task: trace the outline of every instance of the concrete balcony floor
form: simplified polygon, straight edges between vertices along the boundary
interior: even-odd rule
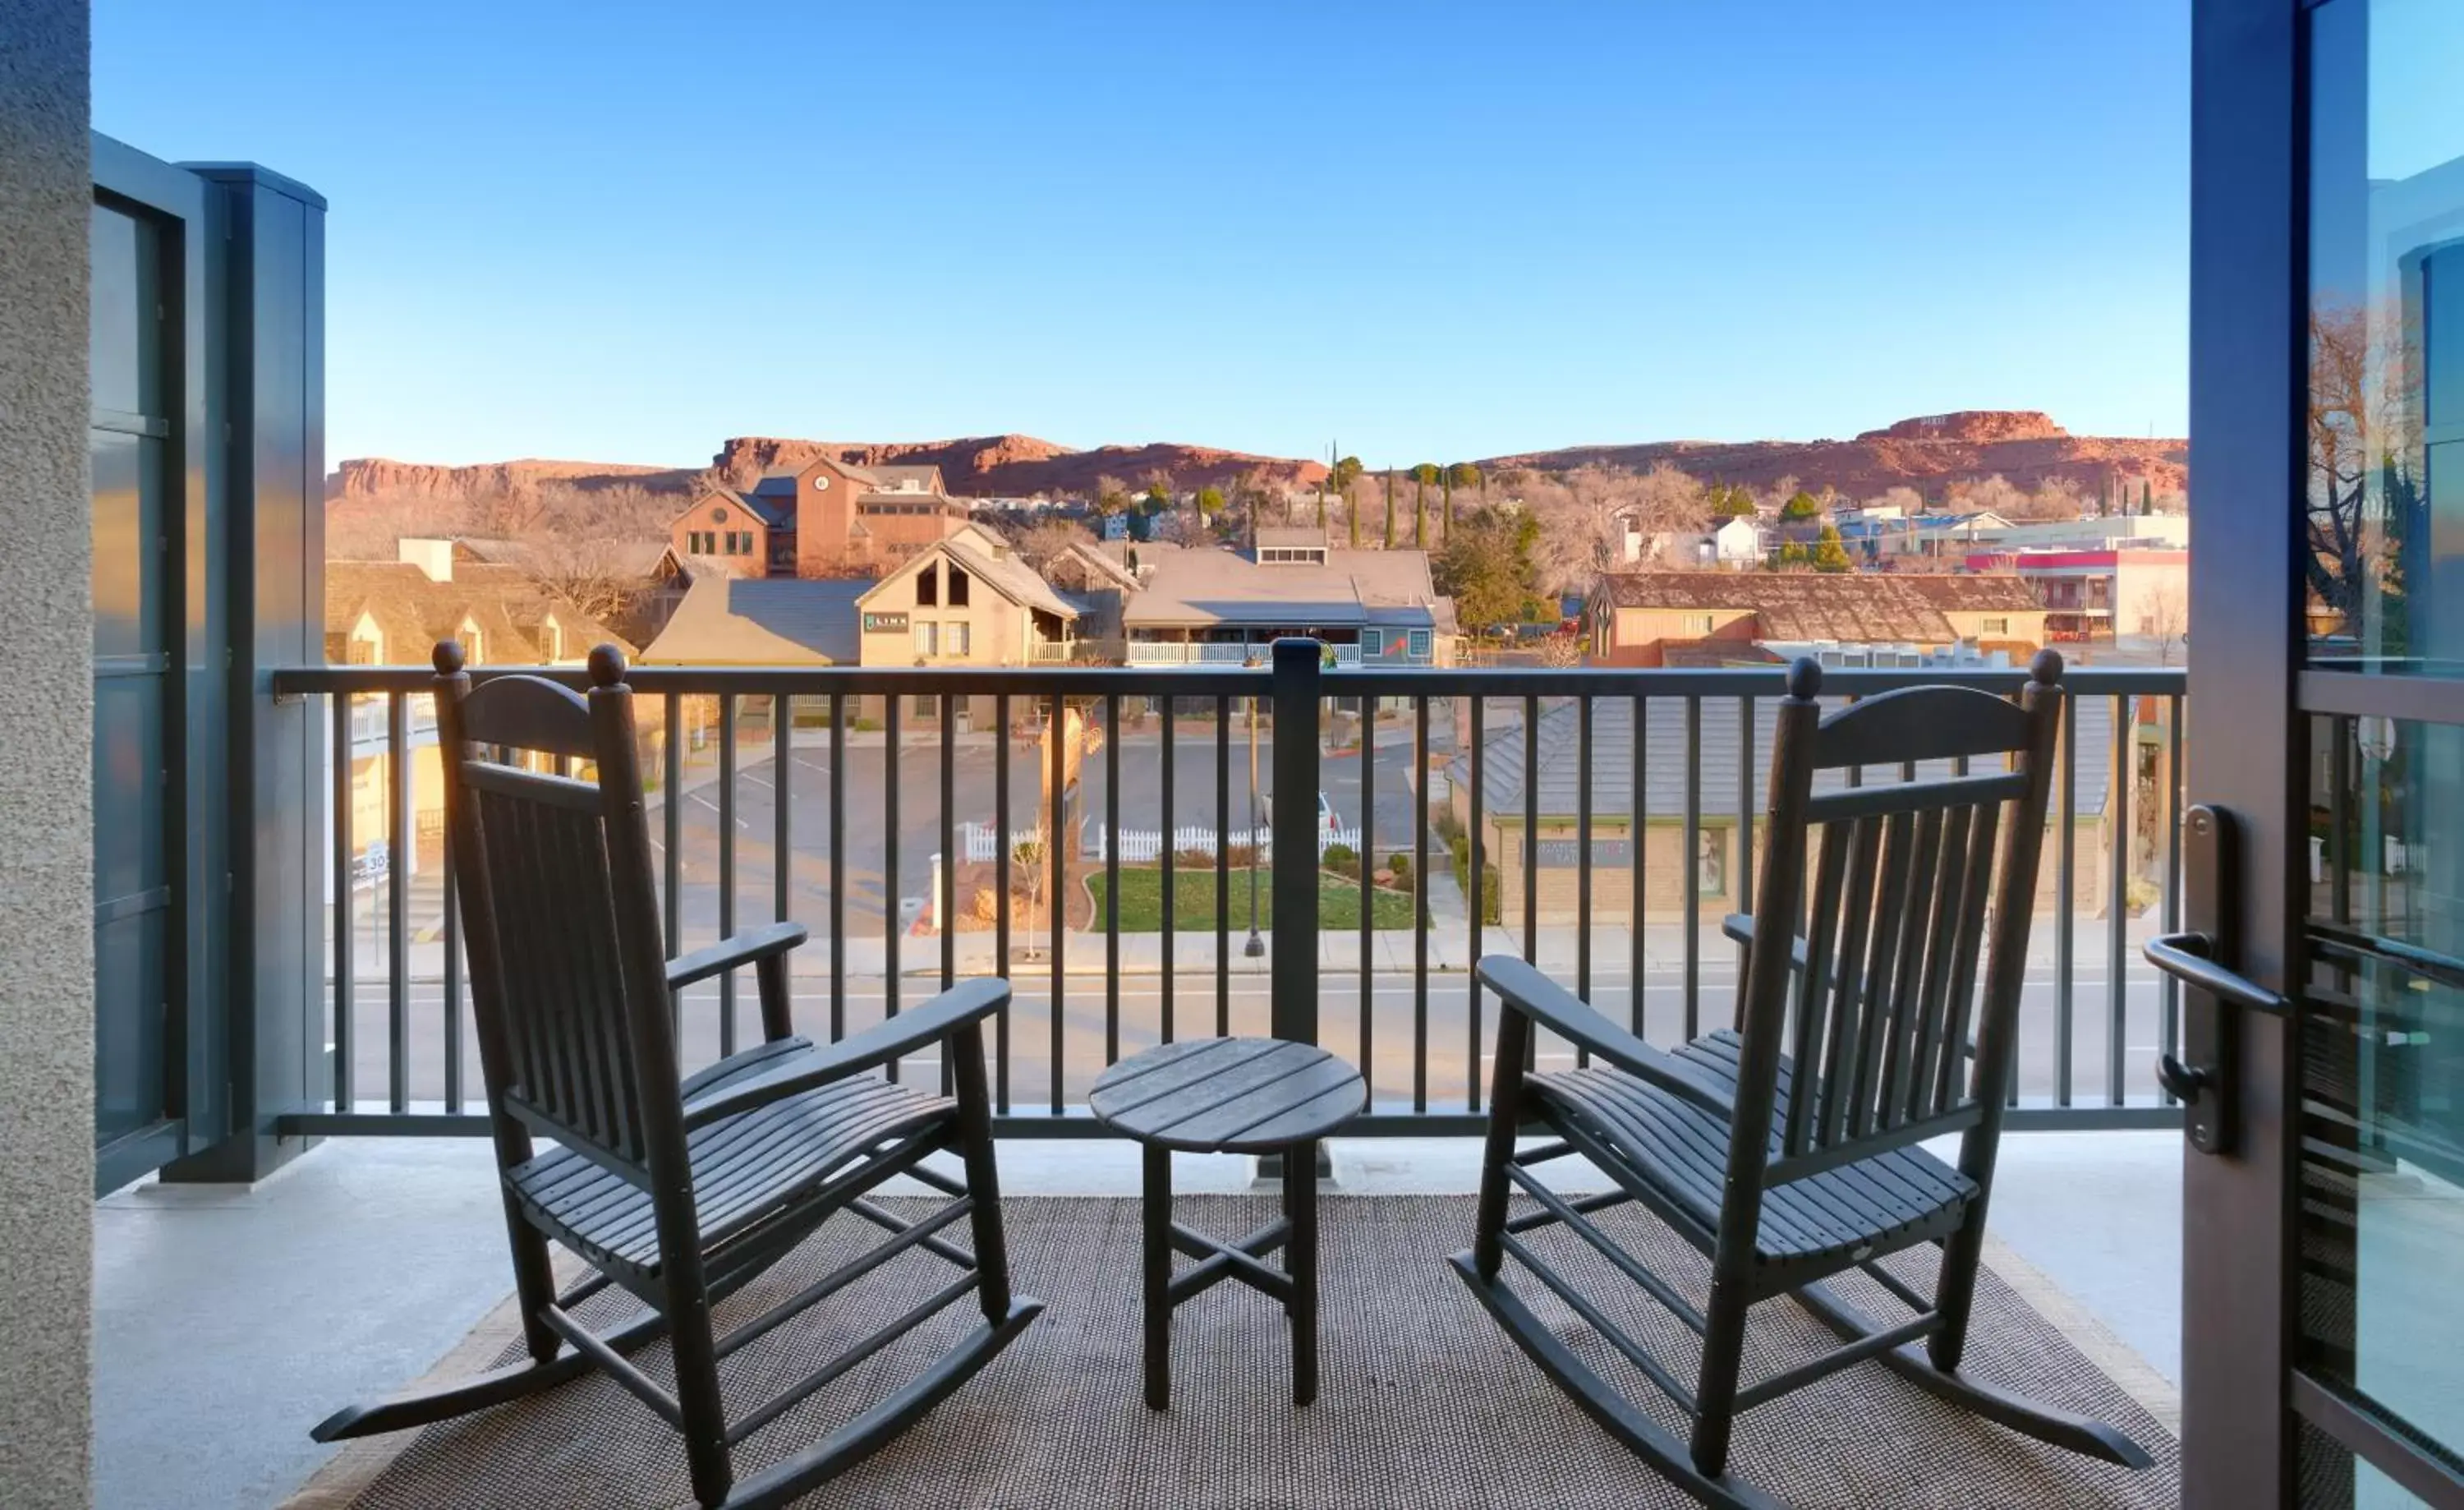
[[[154,1510],[219,1510],[277,1504],[308,1479],[331,1453],[308,1440],[309,1428],[336,1408],[401,1388],[455,1345],[511,1289],[488,1146],[474,1140],[332,1140],[255,1188],[134,1186],[96,1205],[96,1504]],[[1990,1227],[2006,1248],[2058,1293],[2031,1298],[2099,1324],[2127,1351],[2113,1366],[2145,1362],[2134,1386],[2162,1397],[2179,1375],[2181,1137],[2172,1132],[2014,1133],[2005,1138]],[[1470,1139],[1383,1139],[1335,1142],[1331,1149],[1338,1185],[1353,1194],[1466,1193],[1476,1185],[1478,1144]],[[1006,1193],[1136,1195],[1136,1150],[1124,1143],[1018,1141],[1001,1148]],[[1175,1174],[1179,1191],[1247,1189],[1249,1160],[1184,1156]],[[2026,1293],[2033,1278],[2005,1265],[2005,1277]]]

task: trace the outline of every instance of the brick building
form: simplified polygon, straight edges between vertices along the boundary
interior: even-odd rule
[[[824,456],[797,466],[771,468],[749,489],[714,488],[697,499],[671,522],[669,547],[676,558],[717,559],[744,576],[824,577],[876,574],[967,525],[967,506],[947,495],[938,466],[861,467]]]

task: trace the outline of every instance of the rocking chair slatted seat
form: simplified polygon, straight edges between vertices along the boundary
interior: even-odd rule
[[[980,1369],[1041,1312],[1041,1302],[1011,1295],[994,1161],[981,1023],[1009,1001],[1006,982],[970,981],[872,1029],[825,1047],[793,1034],[786,958],[806,931],[783,922],[665,960],[625,662],[611,646],[592,652],[587,699],[539,677],[500,677],[474,690],[451,641],[437,646],[435,689],[478,1035],[528,1360],[462,1384],[341,1411],[315,1429],[320,1442],[421,1426],[528,1395],[599,1369],[680,1432],[693,1493],[703,1506],[781,1505],[877,1449]],[[919,1249],[955,1267],[957,1278],[774,1398],[727,1419],[717,1362],[902,1254]],[[745,1438],[972,1291],[982,1319],[918,1374],[819,1441],[738,1480],[732,1453]],[[756,969],[765,1042],[680,1080],[675,1043],[676,992],[744,965]],[[712,1311],[843,1210],[890,1233],[846,1266],[721,1337]],[[869,1072],[937,1043],[951,1070],[948,1098],[891,1083]],[[867,1196],[901,1172],[956,1198],[933,1214],[909,1222]],[[644,1303],[644,1313],[602,1335],[576,1320],[575,1308],[613,1286]],[[663,1388],[627,1357],[660,1335],[671,1342],[675,1388]],[[597,1271],[560,1296],[548,1261],[553,1239]],[[523,767],[512,750],[595,763],[588,782]],[[956,1180],[921,1162],[938,1150],[957,1154],[963,1173]],[[941,1235],[965,1220],[973,1252]]]
[[[1728,931],[1748,945],[1735,1024],[1667,1053],[1646,1045],[1518,958],[1489,956],[1478,969],[1501,1000],[1490,1116],[1473,1247],[1452,1260],[1473,1293],[1544,1371],[1615,1435],[1707,1505],[1768,1506],[1778,1502],[1727,1472],[1733,1416],[1869,1358],[1973,1412],[2054,1444],[2140,1469],[2149,1454],[2112,1428],[2010,1394],[1960,1372],[2013,1045],[2061,702],[2058,655],[2042,653],[2016,702],[1971,690],[1919,686],[1822,715],[1819,667],[1802,659],[1790,670],[1772,759],[1764,863],[1753,916],[1728,919]],[[1621,1329],[1526,1236],[1561,1224],[1704,1340],[1692,1386]],[[1694,1419],[1682,1441],[1623,1395],[1519,1297],[1507,1273],[1509,1257]],[[1749,1385],[1740,1379],[1749,1308],[1782,1295],[1795,1299],[1844,1340],[1835,1350]],[[1626,1201],[1639,1205],[1711,1259],[1710,1294],[1700,1308],[1588,1219]],[[1954,761],[2001,756],[2005,770],[1813,792],[1817,769]],[[1848,1272],[1863,1273],[1913,1314],[1889,1325],[1871,1320],[1824,1282]],[[1574,1154],[1590,1160],[1615,1187],[1575,1200],[1542,1183],[1534,1168]],[[1943,1250],[1933,1295],[1927,1297],[1878,1260],[1928,1242]],[[1588,1050],[1589,1064],[1555,1074],[1527,1068],[1536,1027]],[[1918,1145],[1950,1133],[1962,1139],[1955,1166]],[[1554,1133],[1554,1141],[1518,1152],[1527,1127]],[[1508,1215],[1517,1190],[1537,1208]]]

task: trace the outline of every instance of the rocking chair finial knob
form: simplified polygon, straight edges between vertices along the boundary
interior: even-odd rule
[[[465,652],[456,639],[447,638],[437,642],[432,650],[431,662],[439,677],[451,677],[461,673],[465,665]]]
[[[1822,679],[1822,670],[1817,660],[1809,656],[1800,656],[1791,664],[1787,677],[1787,686],[1790,697],[1799,700],[1812,700],[1817,697]]]
[[[591,649],[587,660],[588,669],[593,686],[611,687],[622,683],[628,667],[623,651],[611,643],[603,643]]]
[[[2049,686],[2057,682],[2064,668],[2063,658],[2057,651],[2048,647],[2039,651],[2031,662],[2031,677],[2036,683]]]

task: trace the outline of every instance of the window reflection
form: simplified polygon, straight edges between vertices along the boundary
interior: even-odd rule
[[[2464,72],[2464,8],[2439,0],[2346,0],[2313,12],[2309,357],[2305,500],[2308,624],[2313,656],[2370,669],[2464,673],[2464,96],[2453,84]]]

